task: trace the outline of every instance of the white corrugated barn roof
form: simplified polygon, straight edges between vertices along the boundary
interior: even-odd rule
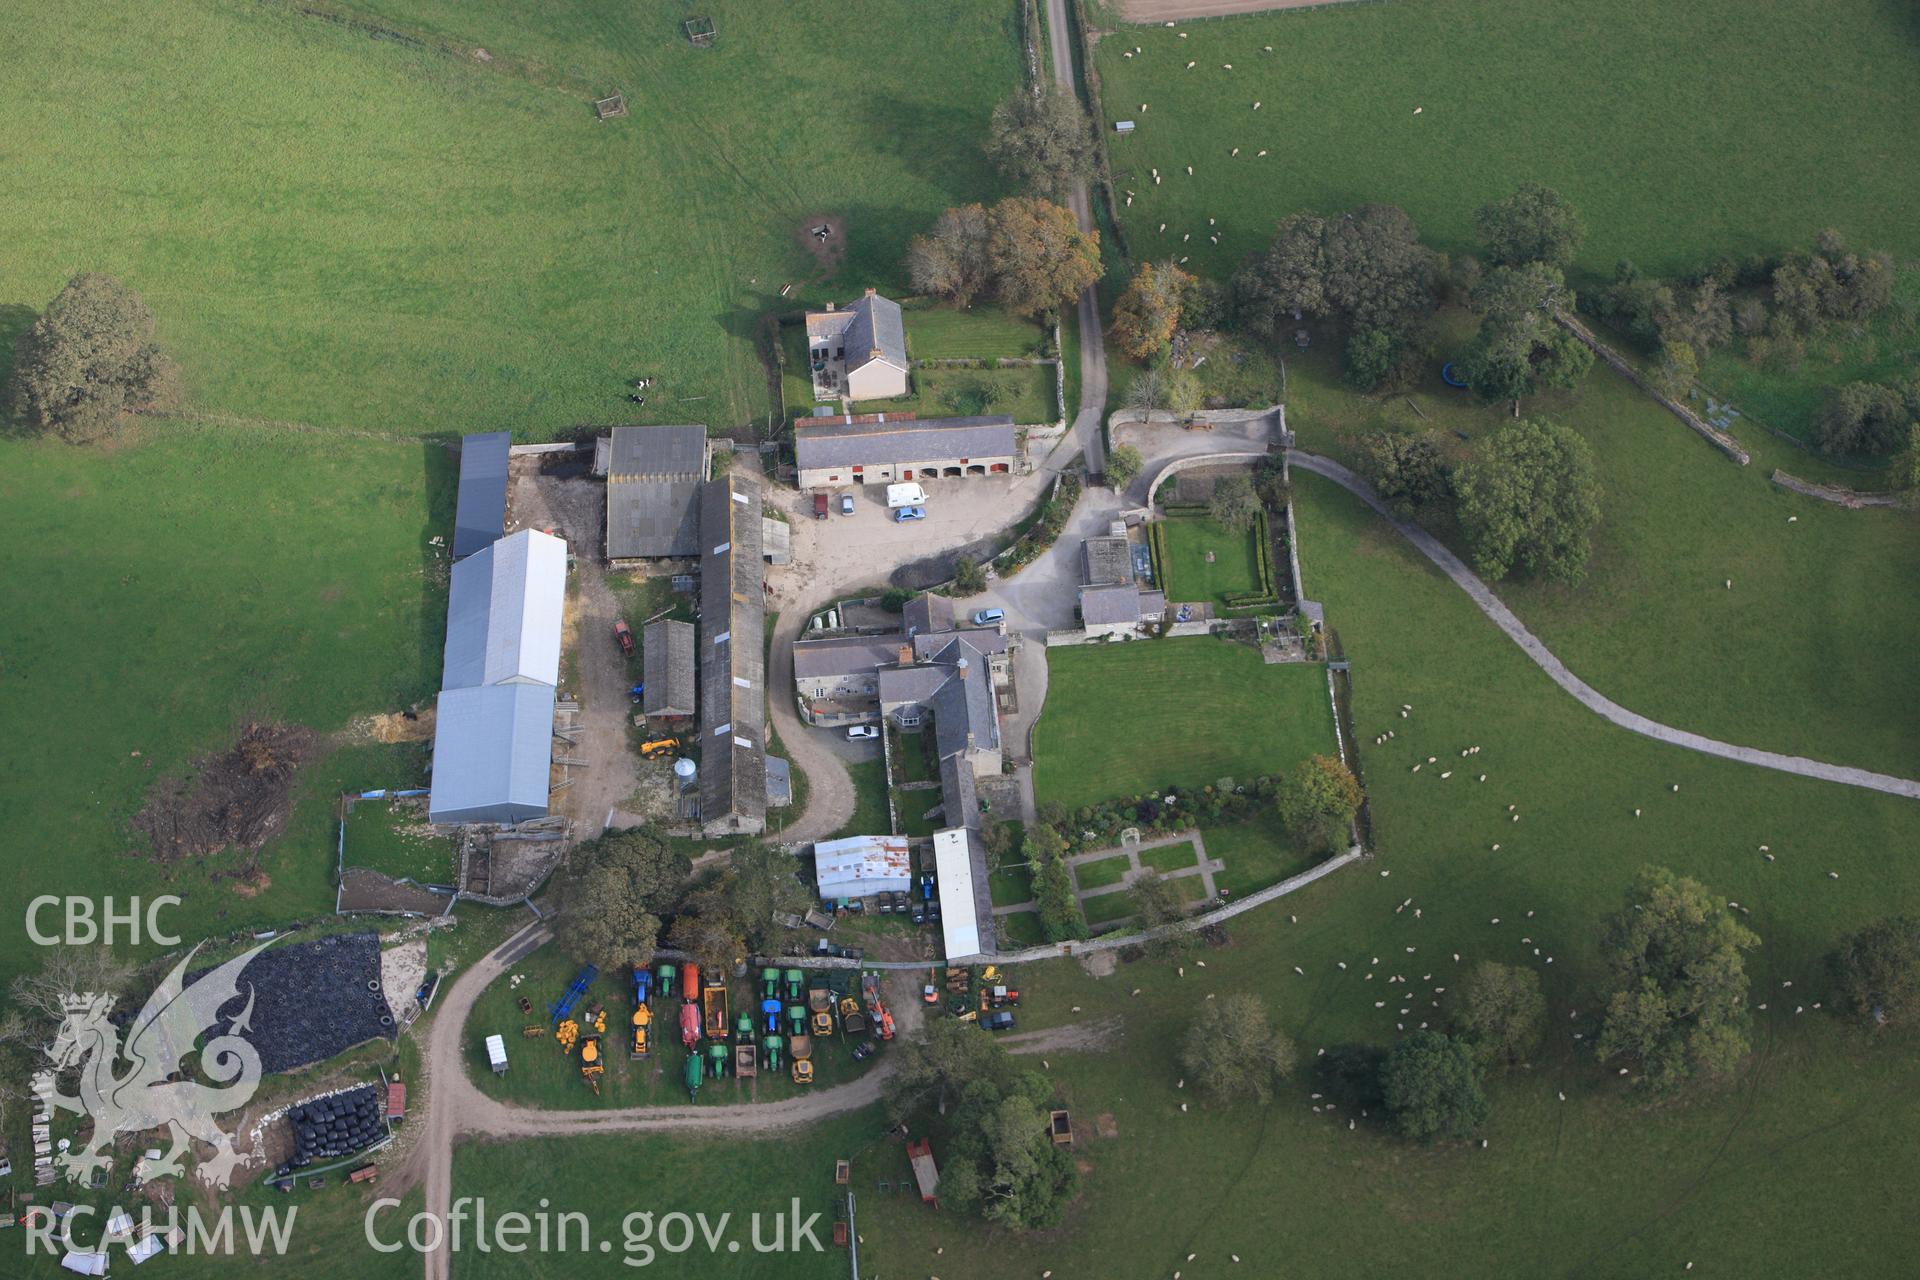
[[[497,541],[453,566],[443,667],[443,690],[521,682],[558,683],[567,552],[565,540],[539,531],[524,530]]]
[[[967,830],[963,827],[934,832],[933,841],[945,954],[950,960],[980,954],[984,951],[976,908],[973,859]]]
[[[545,684],[521,683],[444,690],[438,698],[428,819],[435,823],[510,823],[547,815],[555,689]]]

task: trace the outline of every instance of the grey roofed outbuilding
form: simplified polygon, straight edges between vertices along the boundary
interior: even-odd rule
[[[1139,622],[1143,615],[1142,593],[1135,585],[1086,587],[1080,591],[1080,605],[1083,624],[1089,626],[1131,624]]]
[[[495,542],[452,567],[443,662],[443,689],[521,682],[557,683],[566,577],[566,543],[558,537],[536,530],[523,530]]]
[[[954,676],[951,669],[934,665],[885,666],[878,671],[877,696],[883,708],[904,704],[926,704]]]
[[[428,818],[433,823],[511,823],[547,815],[555,690],[551,685],[529,683],[446,689],[438,696]]]
[[[907,602],[902,611],[904,630],[911,636],[929,632],[947,631],[952,629],[953,617],[953,606],[951,598],[928,592],[923,592]]]
[[[762,502],[758,481],[732,474],[705,485],[701,495],[701,628],[698,640],[702,710],[701,763],[699,790],[701,823],[709,832],[762,830],[766,811],[765,732],[764,590],[761,538]]]
[[[938,419],[888,419],[886,415],[862,415],[882,420],[862,421],[803,419],[795,424],[796,467],[802,471],[859,465],[888,465],[952,459],[1013,457],[1018,453],[1014,420],[1009,416]]]
[[[465,435],[462,442],[452,557],[457,561],[477,552],[502,536],[506,514],[511,434],[505,431]]]
[[[1090,585],[1123,585],[1134,581],[1132,555],[1128,540],[1123,537],[1098,537],[1086,539],[1083,544],[1085,582]]]
[[[783,521],[765,517],[762,522],[763,557],[770,565],[785,566],[791,563],[791,526]]]
[[[965,640],[970,647],[985,655],[998,655],[1007,652],[1007,637],[996,628],[978,628],[967,627],[955,630],[914,635],[913,646],[915,661],[924,661],[934,656],[957,637]]]
[[[619,426],[611,429],[611,452],[608,471],[609,479],[705,479],[707,444],[706,428],[700,424],[678,425]]]
[[[788,760],[770,755],[765,758],[766,772],[767,804],[769,808],[789,807],[792,802],[791,769]]]
[[[650,622],[643,628],[642,641],[643,690],[642,709],[646,716],[692,716],[695,712],[697,684],[695,627],[690,623],[669,619]]]
[[[606,549],[609,560],[652,558],[691,558],[699,553],[699,492],[708,462],[706,429],[698,424],[674,426],[625,426],[612,428],[608,474]]]

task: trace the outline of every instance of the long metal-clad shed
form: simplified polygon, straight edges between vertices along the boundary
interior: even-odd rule
[[[814,846],[816,884],[822,898],[847,898],[864,897],[883,892],[906,892],[912,883],[907,837],[890,836],[862,836],[817,842]]]
[[[511,434],[505,431],[464,435],[461,450],[456,516],[452,555],[458,561],[481,550],[503,536],[507,502]]]
[[[564,606],[567,550],[564,540],[536,530],[524,530],[496,542],[455,565],[451,576],[442,688],[450,689],[519,682],[557,684],[561,645],[561,623]]]
[[[986,953],[993,947],[992,911],[984,848],[977,836],[964,827],[935,831],[933,841],[945,956],[951,962]]]
[[[547,815],[555,690],[550,684],[519,683],[443,690],[438,699],[428,819],[435,823],[511,823]]]

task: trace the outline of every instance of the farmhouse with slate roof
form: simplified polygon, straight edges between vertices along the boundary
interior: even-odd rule
[[[843,310],[829,303],[825,312],[807,312],[805,319],[810,359],[822,368],[816,380],[852,401],[895,398],[909,394],[909,365],[901,306],[868,288],[863,297]]]

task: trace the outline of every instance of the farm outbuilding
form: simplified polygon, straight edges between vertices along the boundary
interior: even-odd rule
[[[891,836],[862,836],[818,842],[814,845],[816,884],[821,898],[859,898],[881,893],[904,892],[911,888],[912,880],[907,837]]]
[[[552,685],[526,683],[447,689],[438,698],[428,820],[435,823],[511,823],[547,815],[555,691]]]
[[[697,684],[695,627],[691,623],[663,618],[647,624],[642,630],[642,655],[643,677],[642,710],[648,718],[677,718],[694,716]]]
[[[707,483],[701,494],[701,556],[699,656],[702,744],[699,790],[700,823],[707,835],[749,834],[764,830],[766,809],[764,575],[761,544],[762,500],[759,483],[750,477],[732,475]]]
[[[963,827],[935,831],[933,841],[945,955],[950,963],[991,951],[994,944],[992,906],[989,890],[985,850],[977,834]]]
[[[462,444],[452,556],[457,562],[479,551],[502,537],[507,505],[511,435],[508,431],[465,435]]]
[[[695,425],[625,426],[612,428],[607,473],[606,555],[615,564],[644,559],[691,558],[699,554],[699,494],[709,466],[706,427]]]
[[[561,644],[561,618],[564,605],[567,549],[564,540],[536,530],[524,530],[496,542],[455,565],[451,577],[443,670],[443,689],[510,683],[557,684]]]
[[[908,415],[877,414],[807,418],[796,421],[794,432],[798,487],[808,489],[839,483],[878,484],[902,481],[1012,474],[1020,447],[1012,417],[996,416],[920,420]]]

